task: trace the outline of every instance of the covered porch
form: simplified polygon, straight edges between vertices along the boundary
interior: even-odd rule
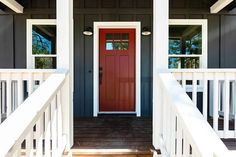
[[[29,5],[21,17],[19,14],[7,15],[3,14],[3,21],[13,22],[10,29],[13,48],[8,51],[12,53],[10,57],[3,52],[0,52],[4,59],[0,64],[6,65],[12,62],[4,61],[5,57],[13,61],[12,68],[25,68],[23,69],[8,69],[0,70],[0,79],[1,85],[0,96],[0,113],[1,117],[0,136],[0,152],[0,156],[94,156],[117,156],[122,155],[140,157],[158,156],[167,157],[177,156],[210,157],[222,157],[234,155],[236,131],[236,101],[235,97],[236,87],[236,70],[227,68],[234,68],[235,62],[231,59],[232,51],[229,47],[233,45],[235,39],[228,32],[235,32],[233,18],[235,13],[231,11],[235,5],[226,7],[230,2],[223,1],[201,2],[203,3],[182,2],[183,10],[173,1],[150,0],[146,2],[140,0],[126,1],[119,0],[113,1],[100,0],[94,1],[81,0],[74,2],[75,8],[72,1],[65,1],[61,0],[40,2],[7,0],[2,2],[11,9],[17,12],[23,12],[21,3]],[[100,86],[105,69],[111,73],[113,64],[112,60],[121,60],[116,58],[107,61],[107,67],[101,65],[99,53],[108,53],[109,52],[125,58],[119,64],[119,83],[113,83],[109,76],[110,85],[105,93],[114,93],[107,97],[120,97],[118,105],[111,109],[109,105],[115,104],[113,100],[103,106],[99,106],[102,90]],[[32,47],[34,43],[32,35],[35,31],[38,36],[46,34],[53,39],[50,54],[35,54]],[[42,65],[52,70],[43,70],[38,63],[45,59],[51,61],[49,65]],[[133,50],[133,60],[128,60],[126,54],[131,46]],[[205,8],[189,12],[188,6],[205,6]],[[108,33],[100,39],[101,29],[108,29]],[[133,106],[126,102],[126,97],[132,98]],[[211,15],[225,8],[222,14]],[[211,5],[211,12],[204,10]],[[131,70],[130,78],[126,77],[127,73]],[[21,62],[23,53],[25,63]],[[105,45],[101,51],[101,42]],[[7,52],[9,46],[3,46]],[[133,69],[129,70],[130,62]],[[21,48],[25,43],[27,48]],[[130,88],[126,88],[128,81]],[[116,88],[123,89],[117,92]],[[22,35],[25,40],[20,40]],[[45,26],[51,27],[45,30]],[[117,33],[119,37],[115,39]]]

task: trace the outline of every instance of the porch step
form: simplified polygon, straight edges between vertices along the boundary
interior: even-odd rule
[[[153,157],[153,155],[154,151],[141,151],[137,150],[121,149],[70,149],[72,150],[68,153],[64,153],[65,157]],[[160,152],[159,150],[157,154],[160,154]]]

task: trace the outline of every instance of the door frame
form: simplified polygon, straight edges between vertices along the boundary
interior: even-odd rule
[[[99,113],[108,114],[117,113],[121,114],[130,113],[135,113],[137,117],[141,117],[141,22],[94,22],[94,32],[93,53],[93,117],[97,117]],[[99,29],[107,29],[135,29],[136,31],[135,36],[136,34],[135,40],[136,38],[135,45],[135,79],[136,77],[135,84],[135,112],[99,112]]]

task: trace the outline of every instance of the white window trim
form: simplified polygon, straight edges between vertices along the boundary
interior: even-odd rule
[[[110,28],[132,28],[136,30],[136,53],[135,57],[136,65],[135,64],[136,70],[136,83],[135,99],[136,105],[135,110],[136,116],[140,117],[141,115],[141,23],[139,22],[94,22],[94,30],[93,59],[93,84],[94,82],[93,91],[93,113],[94,117],[97,117],[97,115],[102,112],[99,112],[99,29]],[[110,114],[113,113],[130,113],[128,112],[105,112]]]
[[[202,27],[202,55],[185,55],[188,56],[193,56],[191,57],[197,56],[201,56],[200,59],[200,67],[198,68],[205,69],[206,69],[208,64],[207,63],[208,45],[208,23],[207,19],[170,19],[169,21],[169,25],[201,25]],[[200,83],[197,87],[197,91],[203,91],[203,87],[202,82],[201,80]],[[186,85],[186,91],[188,92],[192,92],[192,85]],[[167,52],[168,58],[168,65],[169,63],[169,57],[172,56],[178,56],[176,55],[169,55],[169,52]],[[180,69],[171,69],[172,72],[178,71]],[[190,70],[192,69],[188,69],[186,70]],[[183,56],[185,56],[184,54]]]
[[[200,58],[200,68],[207,68],[207,50],[208,52],[207,45],[208,41],[207,36],[208,36],[207,27],[208,27],[207,23],[207,19],[170,19],[169,21],[169,25],[201,25],[202,27],[202,54],[200,55],[185,55],[188,56],[193,56],[191,57],[198,56],[203,56],[201,57]],[[168,56],[168,60],[170,56],[178,56],[176,55],[169,55],[169,53],[167,54]],[[175,69],[172,70],[175,71]],[[180,56],[182,55],[177,55]],[[177,68],[176,70],[178,70]]]
[[[27,19],[27,28],[26,32],[27,42],[26,41],[27,45],[26,44],[27,48],[27,69],[35,69],[34,58],[36,56],[37,56],[41,57],[46,56],[46,55],[33,55],[32,52],[32,26],[35,25],[56,25],[56,19]],[[56,57],[58,56],[54,54],[52,55],[47,55],[48,57]]]

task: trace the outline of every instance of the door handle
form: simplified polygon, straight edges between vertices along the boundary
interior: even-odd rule
[[[99,67],[99,83],[101,86],[102,82],[103,70],[103,68],[101,67]]]

